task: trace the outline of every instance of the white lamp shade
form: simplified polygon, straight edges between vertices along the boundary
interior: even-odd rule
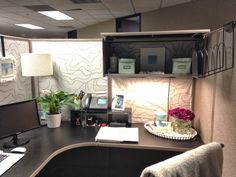
[[[21,61],[22,75],[25,76],[42,76],[53,75],[53,68],[52,59],[50,54],[42,54],[26,53],[22,53],[21,56]]]

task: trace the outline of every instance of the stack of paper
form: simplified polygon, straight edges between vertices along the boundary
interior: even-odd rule
[[[101,127],[95,138],[95,141],[104,142],[129,142],[134,143],[139,141],[139,139],[138,128],[134,128],[118,127]]]

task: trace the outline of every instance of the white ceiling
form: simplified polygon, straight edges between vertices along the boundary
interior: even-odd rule
[[[82,28],[91,25],[99,23],[105,21],[116,18],[131,15],[137,13],[141,13],[166,7],[180,4],[192,1],[193,0],[0,0],[0,33],[3,34],[16,36],[23,37],[27,37],[64,36],[67,32],[72,30]],[[24,6],[34,6],[36,5],[46,5],[58,10],[74,18],[74,20],[66,21],[57,21],[36,12]],[[31,30],[13,25],[17,23],[28,23],[46,28],[42,30]],[[75,1],[80,3],[74,3]]]

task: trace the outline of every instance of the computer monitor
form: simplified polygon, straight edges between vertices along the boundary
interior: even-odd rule
[[[24,138],[18,138],[18,135],[24,132],[35,128],[40,127],[40,122],[39,118],[37,105],[36,100],[26,100],[28,101],[19,102],[0,106],[0,138],[4,138],[6,137],[13,136],[12,140],[3,144],[3,147],[8,148],[18,146],[20,146],[29,142],[31,140]]]

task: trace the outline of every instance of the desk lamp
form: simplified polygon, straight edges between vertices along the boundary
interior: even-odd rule
[[[37,96],[39,96],[39,88],[38,79],[36,78],[34,78],[34,76],[46,76],[53,75],[53,69],[52,58],[50,54],[44,54],[26,53],[22,53],[21,56],[21,61],[22,75],[25,76],[31,76],[31,77],[32,97],[34,98]],[[36,79],[37,79],[37,83],[36,80]]]

